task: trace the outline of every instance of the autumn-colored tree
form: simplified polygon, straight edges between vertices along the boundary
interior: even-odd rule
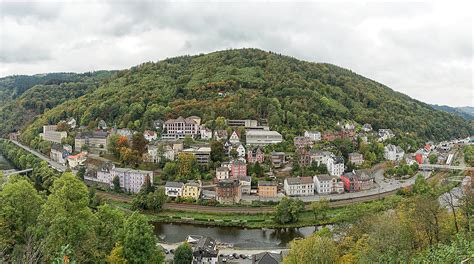
[[[288,254],[283,260],[282,264],[298,264],[303,263],[322,264],[326,264],[337,263],[339,257],[338,248],[333,239],[325,236],[313,235],[309,237],[301,240],[295,240],[290,243],[290,249]]]
[[[195,156],[191,153],[181,153],[178,155],[178,159],[176,169],[176,179],[181,180],[186,180],[194,178],[199,175],[198,174],[197,161]]]
[[[57,125],[57,129],[55,130],[59,131],[62,131],[69,132],[71,129],[70,125],[65,122],[60,122]]]
[[[123,164],[130,165],[136,165],[141,161],[141,157],[140,157],[138,152],[129,148],[125,147],[121,147],[123,148],[120,148],[120,160]]]
[[[129,262],[124,258],[123,253],[124,250],[122,245],[118,244],[116,244],[106,259],[107,263],[112,264],[126,264]]]

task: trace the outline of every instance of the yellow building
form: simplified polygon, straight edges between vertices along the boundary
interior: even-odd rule
[[[258,195],[263,198],[272,198],[277,197],[278,193],[277,194],[278,187],[276,183],[275,182],[263,181],[259,181],[258,184]]]
[[[200,198],[201,190],[201,182],[199,181],[188,181],[183,187],[182,193],[182,197],[185,198],[192,198],[196,200],[197,200]]]

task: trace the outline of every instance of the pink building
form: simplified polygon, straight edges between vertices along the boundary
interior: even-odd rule
[[[229,176],[234,177],[247,176],[247,164],[242,160],[234,160],[230,162],[231,168],[231,175]]]
[[[265,158],[263,151],[262,152],[261,148],[257,147],[258,148],[249,148],[247,152],[247,161],[252,164],[259,163],[263,163]]]

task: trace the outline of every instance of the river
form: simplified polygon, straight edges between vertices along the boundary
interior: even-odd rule
[[[221,227],[186,224],[182,224],[154,223],[155,228],[155,232],[160,242],[169,243],[177,243],[182,242],[186,239],[188,235],[195,235],[208,236],[214,238],[217,242],[231,244],[236,248],[245,249],[263,249],[284,248],[288,246],[289,242],[296,238],[301,238],[309,236],[317,229],[314,227],[292,228],[280,229],[250,229],[235,227]]]
[[[13,163],[12,165],[7,159],[6,161],[5,157],[0,154],[0,170],[7,170],[14,169]]]

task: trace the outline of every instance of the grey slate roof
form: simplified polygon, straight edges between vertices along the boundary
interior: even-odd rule
[[[268,252],[262,252],[253,256],[253,260],[252,263],[261,264],[277,264],[281,263],[282,258],[280,254]]]
[[[182,188],[184,184],[181,182],[175,182],[167,181],[165,185],[165,187],[178,188]]]

